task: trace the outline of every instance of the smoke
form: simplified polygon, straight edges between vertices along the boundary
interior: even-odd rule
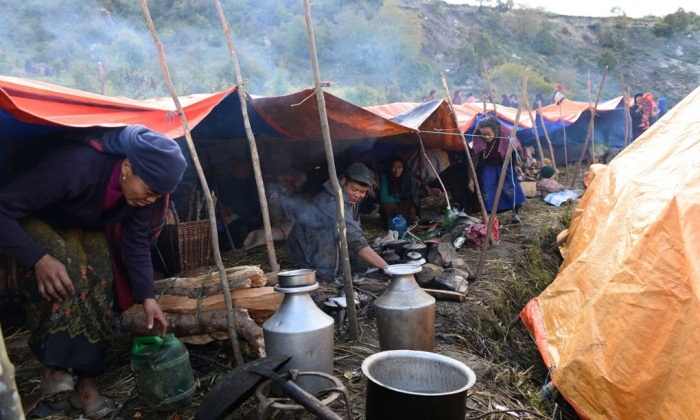
[[[65,86],[100,93],[102,81],[100,67],[105,71],[106,94],[139,99],[168,96],[154,43],[147,27],[139,2],[116,0],[95,3],[76,0],[49,2],[42,0],[0,0],[0,38],[4,41],[0,53],[0,74],[38,79]],[[322,77],[351,99],[356,93],[350,89],[360,86],[359,100],[405,100],[401,93],[414,89],[432,73],[421,54],[420,24],[392,2],[369,2],[358,4],[328,0],[314,3],[312,13]],[[222,8],[231,27],[234,45],[248,92],[269,96],[290,93],[313,85],[308,42],[302,4],[297,0],[221,0]],[[169,1],[149,2],[150,13],[165,51],[168,67],[179,95],[207,93],[228,89],[236,83],[227,41],[214,3],[191,0]],[[364,86],[389,87],[393,98],[376,98],[361,92]],[[410,70],[411,78],[400,76]]]

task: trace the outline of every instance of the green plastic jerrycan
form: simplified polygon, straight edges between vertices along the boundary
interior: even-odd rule
[[[131,367],[141,399],[152,409],[160,411],[169,411],[186,407],[192,400],[195,389],[195,383],[187,349],[172,333],[166,333],[163,338],[156,336],[137,337],[133,343],[131,353]]]

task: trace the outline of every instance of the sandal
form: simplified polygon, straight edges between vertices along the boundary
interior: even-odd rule
[[[76,391],[70,395],[70,402],[74,408],[83,409],[86,418],[94,420],[103,418],[115,410],[115,402],[107,397],[101,396],[100,400],[88,406],[85,406],[80,396]]]
[[[27,419],[43,419],[65,413],[71,409],[71,404],[66,400],[64,399],[60,401],[42,400],[32,409],[27,414]]]

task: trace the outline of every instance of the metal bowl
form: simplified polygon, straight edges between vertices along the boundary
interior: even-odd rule
[[[297,269],[295,270],[280,271],[277,275],[278,279],[278,284],[281,288],[307,286],[316,283],[315,269]]]

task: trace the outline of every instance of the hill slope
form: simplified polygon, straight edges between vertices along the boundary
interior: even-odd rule
[[[693,13],[678,12],[663,18],[629,19],[624,15],[603,19],[554,15],[531,9],[511,9],[506,1],[497,8],[452,5],[439,1],[403,0],[329,0],[313,4],[312,19],[322,77],[331,83],[330,92],[363,106],[398,101],[417,101],[432,88],[442,92],[441,73],[445,73],[449,88],[470,90],[477,94],[488,89],[481,60],[486,61],[496,98],[502,93],[518,93],[525,67],[531,67],[527,92],[548,95],[556,83],[564,84],[569,99],[587,100],[590,94],[594,101],[605,65],[609,65],[602,100],[621,95],[621,76],[631,92],[650,91],[674,104],[700,83],[700,19]],[[0,0],[0,36],[5,42],[0,52],[0,74],[32,78],[88,91],[137,98],[168,96],[152,39],[139,4],[120,0],[45,2],[41,0]],[[262,95],[283,95],[312,85],[307,35],[302,6],[298,0],[220,0],[230,26],[248,91]],[[195,0],[163,0],[149,5],[178,94],[220,91],[235,84],[229,51],[214,3]]]

